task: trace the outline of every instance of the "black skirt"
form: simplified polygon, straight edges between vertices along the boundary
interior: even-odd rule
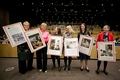
[[[78,59],[83,60],[89,60],[90,58],[90,56],[84,54],[79,52],[79,54]]]

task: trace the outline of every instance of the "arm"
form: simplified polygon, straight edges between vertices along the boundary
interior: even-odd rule
[[[79,41],[80,36],[79,32],[77,36],[78,40]]]

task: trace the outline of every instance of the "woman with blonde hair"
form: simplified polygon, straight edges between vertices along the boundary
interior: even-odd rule
[[[69,26],[71,25],[67,26],[65,32],[63,34],[63,39],[68,38],[74,38],[74,33],[75,33],[71,26]],[[64,65],[64,70],[70,70],[71,60],[72,62],[72,57],[68,56],[70,57],[64,56],[64,61],[65,67]],[[67,63],[67,58],[68,60],[68,66]],[[64,46],[63,49],[64,50]],[[63,52],[64,52],[65,51],[63,51]]]
[[[46,47],[43,48],[37,51],[36,52],[36,59],[37,61],[36,60],[37,64],[37,69],[41,72],[42,71],[46,73],[47,72],[47,45],[49,38],[49,32],[46,31],[47,24],[45,23],[41,23],[41,25],[40,26],[43,39],[45,41],[46,45]],[[42,63],[42,59],[43,57],[43,61]]]
[[[17,46],[18,58],[18,65],[19,71],[21,74],[25,74],[29,69],[29,71],[35,68],[31,65],[33,65],[33,58],[34,54],[32,53],[31,52],[28,46],[27,42],[25,43],[24,43],[20,45]],[[24,21],[26,22],[23,22],[23,26],[25,31],[28,31],[30,26],[30,23],[28,21]]]

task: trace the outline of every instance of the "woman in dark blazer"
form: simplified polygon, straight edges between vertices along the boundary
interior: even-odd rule
[[[28,46],[27,42],[25,43],[22,44],[17,46],[18,56],[18,62],[19,72],[22,74],[24,74],[28,71],[26,70],[31,70],[35,68],[32,66],[33,62],[33,52],[32,54]],[[23,24],[24,30],[27,31],[29,30],[30,25],[28,21],[25,21]],[[26,62],[27,62],[27,63],[26,64]]]

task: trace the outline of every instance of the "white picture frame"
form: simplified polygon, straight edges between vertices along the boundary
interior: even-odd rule
[[[116,62],[116,57],[115,53],[116,55],[115,50],[115,43],[110,41],[111,42],[98,42],[98,60],[103,61],[105,61]]]
[[[63,45],[62,47],[63,41],[63,37],[61,36],[50,36],[48,44],[47,53],[49,55],[50,55],[62,56],[62,51]]]
[[[18,23],[14,23],[9,25],[3,26],[3,29],[12,47],[13,47],[17,46],[26,42],[26,38],[24,33],[25,31],[21,22],[16,22]]]
[[[79,45],[79,52],[89,56],[91,55],[92,48],[93,46],[94,38],[89,36],[81,35],[80,34]]]
[[[78,43],[78,38],[65,38],[64,41],[64,56],[71,56],[72,58],[72,56],[76,57],[79,56]]]
[[[44,47],[46,47],[46,45],[43,39],[42,34],[40,30],[40,28],[35,28],[33,29],[32,29],[28,31],[25,32],[25,34],[27,41],[29,47],[32,53]]]

